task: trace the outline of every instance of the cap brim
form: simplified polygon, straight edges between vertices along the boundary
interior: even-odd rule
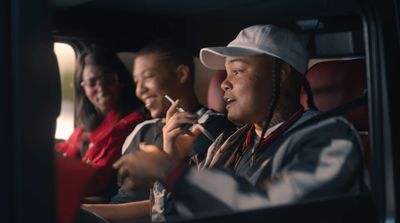
[[[205,66],[210,69],[219,70],[224,70],[225,68],[225,57],[229,56],[234,57],[241,56],[245,56],[258,55],[263,53],[261,52],[249,49],[237,47],[208,47],[210,48],[205,48],[201,49],[200,54],[200,60],[204,66]]]

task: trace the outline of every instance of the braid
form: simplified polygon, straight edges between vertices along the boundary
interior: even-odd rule
[[[262,140],[266,132],[269,127],[271,121],[275,110],[276,110],[280,94],[280,78],[281,80],[280,71],[280,63],[277,63],[277,59],[273,58],[272,69],[272,84],[273,82],[272,91],[272,100],[269,106],[268,111],[268,115],[265,121],[261,135],[256,147],[255,146],[256,150],[255,151],[260,147]]]
[[[304,75],[300,74],[301,78],[301,82],[303,86],[305,93],[306,91],[307,97],[307,102],[309,109],[313,109],[317,110],[319,109],[315,106],[314,99],[310,84],[309,83],[307,79]]]

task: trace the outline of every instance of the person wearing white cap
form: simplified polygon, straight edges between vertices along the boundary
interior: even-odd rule
[[[135,187],[147,185],[156,180],[162,181],[171,192],[178,213],[182,216],[191,217],[221,211],[236,211],[291,203],[319,197],[359,192],[364,186],[363,177],[363,166],[360,141],[357,132],[343,117],[333,117],[315,121],[319,113],[313,104],[311,91],[304,77],[307,68],[308,58],[307,51],[298,36],[289,30],[272,25],[255,25],[242,30],[234,40],[225,47],[203,48],[200,53],[201,62],[207,67],[213,69],[226,69],[228,75],[221,85],[223,90],[229,120],[244,125],[225,140],[226,136],[221,135],[208,150],[207,158],[196,168],[191,168],[184,160],[184,156],[177,159],[174,145],[179,144],[178,136],[184,133],[179,126],[173,124],[176,105],[170,107],[167,117],[170,128],[164,128],[164,152],[151,146],[143,145],[143,150],[121,159],[114,166],[119,168],[119,175],[122,181],[128,181]],[[310,109],[305,111],[299,102],[301,86],[308,92]]]

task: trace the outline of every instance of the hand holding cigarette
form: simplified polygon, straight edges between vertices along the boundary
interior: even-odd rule
[[[167,95],[165,95],[165,97],[172,105],[176,102],[174,100]],[[185,110],[179,107],[177,107],[177,110],[180,112],[185,112]]]
[[[190,128],[193,129],[197,128],[198,129],[212,142],[216,141],[215,140],[215,139],[212,135],[212,134],[207,131],[202,124],[203,123],[199,123],[197,119],[197,122],[192,124],[188,129]],[[165,95],[165,98],[173,105],[174,105],[176,101],[175,101],[170,97],[167,95]],[[185,112],[185,110],[180,107],[178,107],[175,109],[179,112]]]

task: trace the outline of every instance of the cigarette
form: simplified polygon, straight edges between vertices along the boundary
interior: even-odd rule
[[[174,100],[167,95],[165,95],[165,98],[172,104],[176,103],[175,102]],[[179,107],[176,109],[180,112],[185,112],[185,110]]]
[[[212,142],[216,141],[215,140],[215,139],[210,132],[209,132],[200,124],[195,124],[204,135]],[[175,102],[172,98],[167,95],[165,95],[165,98],[172,104],[176,103]],[[184,112],[185,110],[179,107],[176,109],[180,112]]]

